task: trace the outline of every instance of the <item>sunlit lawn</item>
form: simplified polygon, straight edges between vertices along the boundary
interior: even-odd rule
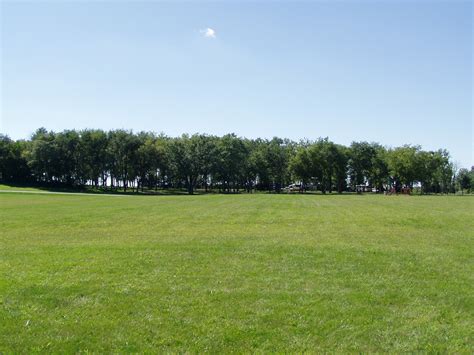
[[[23,194],[2,192],[0,196],[0,352],[70,352],[85,351],[106,352],[129,351],[219,352],[272,351],[430,351],[473,352],[474,345],[474,197],[357,196],[287,195],[123,196]]]

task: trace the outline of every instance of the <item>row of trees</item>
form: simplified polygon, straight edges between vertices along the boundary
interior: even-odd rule
[[[425,151],[418,146],[406,146],[388,149],[377,143],[353,142],[349,147],[333,143],[327,139],[295,142],[287,139],[246,139],[230,134],[221,137],[199,134],[174,138],[147,132],[134,133],[123,130],[104,131],[100,130],[68,130],[56,133],[40,128],[32,135],[31,139],[14,141],[4,135],[0,135],[0,179],[5,182],[50,184],[74,186],[92,185],[98,187],[113,189],[129,189],[186,188],[191,195],[196,188],[217,189],[222,192],[265,190],[279,192],[287,185],[298,182],[302,191],[312,188],[325,192],[354,191],[357,185],[373,186],[378,191],[394,188],[419,186],[422,192],[446,193],[452,191],[458,185],[468,191],[473,185],[473,171],[461,170],[457,177],[447,150]]]

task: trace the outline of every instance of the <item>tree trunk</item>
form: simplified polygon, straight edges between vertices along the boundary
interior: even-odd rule
[[[193,180],[192,177],[188,177],[187,180],[188,194],[192,195],[194,192],[194,187],[192,181]]]

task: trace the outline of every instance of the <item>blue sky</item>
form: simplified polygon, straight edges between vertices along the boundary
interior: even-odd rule
[[[199,132],[222,135],[231,132],[247,137],[329,138],[338,143],[347,144],[354,140],[376,141],[385,145],[420,144],[426,149],[447,148],[461,166],[473,166],[472,80],[472,2],[396,1],[382,0],[369,2],[341,1],[270,2],[159,2],[105,1],[1,2],[1,132],[15,138],[27,138],[38,126],[53,130],[90,128],[148,130],[174,135]],[[208,28],[215,30],[215,36],[205,36]]]

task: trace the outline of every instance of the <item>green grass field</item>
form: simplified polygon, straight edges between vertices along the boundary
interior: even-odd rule
[[[473,353],[474,347],[474,197],[450,197],[280,195],[125,196],[41,194],[2,192],[0,196],[0,352],[135,352],[168,351],[178,352],[315,351],[441,351]]]

